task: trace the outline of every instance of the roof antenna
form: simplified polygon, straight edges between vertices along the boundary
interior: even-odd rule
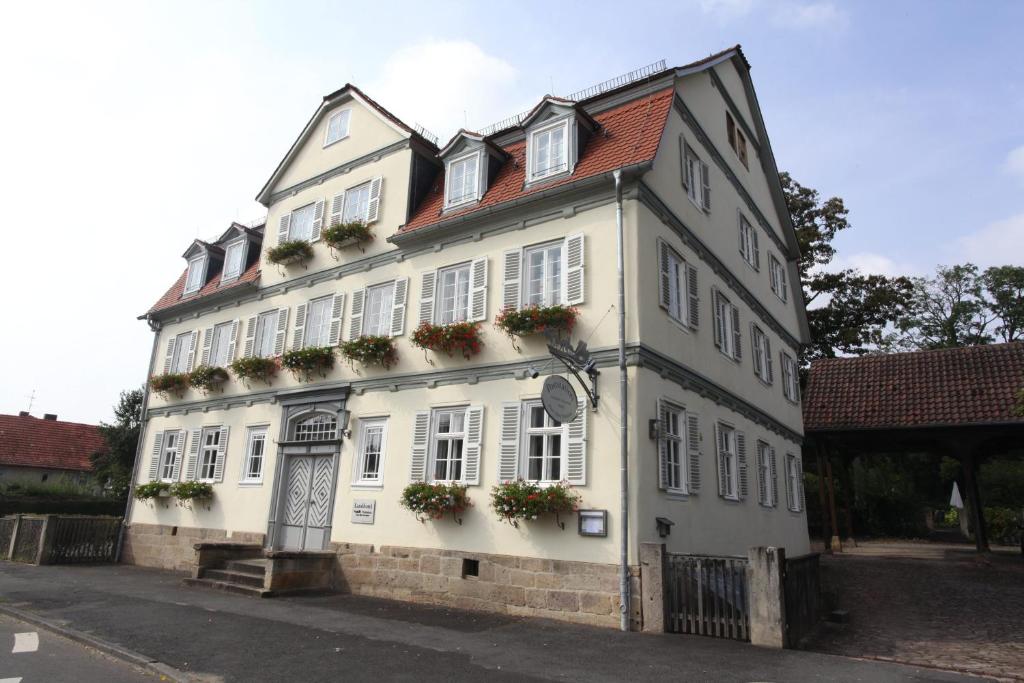
[[[549,75],[550,95],[555,96],[555,91],[553,81],[553,77]]]
[[[33,387],[33,389],[30,395],[26,396],[30,398],[30,401],[28,407],[28,411],[30,414],[33,406],[36,391]]]
[[[468,130],[468,119],[467,110],[464,109],[464,123],[463,128]]]

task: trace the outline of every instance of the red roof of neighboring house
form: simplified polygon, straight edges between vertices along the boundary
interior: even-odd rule
[[[864,429],[899,428],[1017,422],[1024,426],[1024,418],[1013,414],[1018,392],[1024,389],[1024,342],[850,358],[824,359],[812,363],[804,400],[804,425],[807,432]]]
[[[19,466],[52,469],[90,471],[92,467],[89,455],[106,449],[106,443],[98,427],[94,425],[43,419],[30,416],[0,415],[0,466]]]
[[[463,210],[451,211],[442,216],[444,177],[443,171],[439,173],[431,190],[425,197],[409,222],[398,230],[398,234],[405,234],[456,216],[466,215],[485,208],[585,178],[606,173],[618,168],[653,159],[657,151],[673,100],[674,88],[667,88],[608,110],[593,117],[602,127],[587,143],[572,174],[549,183],[539,183],[525,190],[525,141],[520,141],[503,148],[511,158],[498,173],[480,202]]]
[[[206,284],[198,291],[182,299],[187,269],[184,271],[175,283],[151,308],[147,313],[151,314],[164,310],[182,302],[195,300],[214,293],[224,291],[240,285],[254,282],[258,280],[261,272],[259,258],[253,263],[237,279],[221,284],[220,270],[209,275]]]

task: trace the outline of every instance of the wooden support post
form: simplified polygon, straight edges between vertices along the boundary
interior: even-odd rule
[[[976,548],[979,553],[986,553],[990,551],[983,509],[977,479],[977,462],[975,453],[966,453],[962,460],[967,498],[967,502],[972,518]]]
[[[820,505],[820,525],[822,537],[826,550],[831,550],[831,539],[828,533],[826,521],[828,508],[827,499],[825,488],[825,471],[824,458],[822,454],[823,447],[819,444],[816,449],[817,463],[818,484]]]
[[[832,538],[831,545],[832,549],[842,552],[842,545],[839,533],[838,522],[835,499],[834,482],[832,468],[831,457],[826,459],[826,467],[827,471],[829,508],[831,523]]]

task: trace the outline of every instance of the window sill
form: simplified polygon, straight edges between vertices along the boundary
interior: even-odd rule
[[[383,482],[368,482],[358,481],[354,482],[350,485],[352,489],[367,490],[382,490],[384,487]]]
[[[559,172],[536,177],[531,177],[526,180],[524,184],[524,189],[529,189],[572,175],[573,169],[567,169]]]
[[[773,385],[773,381],[770,381],[755,373],[755,377],[766,387],[771,388]]]
[[[328,142],[323,145],[323,149],[327,149],[329,147],[348,139],[351,136],[347,134],[346,135],[330,142]]]
[[[263,483],[262,480],[254,480],[250,481],[239,481],[237,485],[241,488],[257,488],[262,487]]]
[[[469,199],[464,199],[456,203],[446,203],[442,210],[442,215],[446,213],[452,212],[467,208],[479,203],[482,197],[474,197]]]
[[[666,499],[681,502],[687,502],[690,500],[690,496],[686,492],[678,490],[661,490],[665,495]]]

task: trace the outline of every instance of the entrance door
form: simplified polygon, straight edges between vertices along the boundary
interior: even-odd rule
[[[324,548],[331,515],[330,506],[334,456],[304,455],[289,456],[287,483],[284,504],[284,512],[281,530],[282,548],[292,550],[320,550]]]

